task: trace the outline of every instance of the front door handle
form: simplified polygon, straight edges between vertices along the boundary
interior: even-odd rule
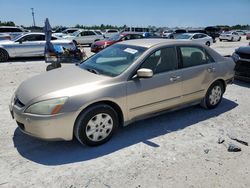
[[[181,77],[179,76],[174,76],[170,78],[171,83],[172,82],[180,80]]]
[[[215,68],[211,67],[206,70],[210,73],[215,72]]]

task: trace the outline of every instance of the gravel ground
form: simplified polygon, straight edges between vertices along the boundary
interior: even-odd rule
[[[12,119],[8,110],[8,105],[11,96],[19,84],[24,80],[45,71],[46,64],[41,59],[17,59],[7,63],[0,64],[0,123],[0,187],[94,187],[158,187],[234,187],[250,187],[250,151],[248,147],[229,139],[228,134],[233,135],[248,142],[250,141],[250,99],[250,84],[237,81],[228,87],[221,105],[213,110],[205,110],[198,106],[191,107],[135,123],[120,129],[110,142],[98,147],[81,146],[77,141],[65,142],[48,142],[35,139],[21,133]],[[240,42],[218,42],[211,46],[223,55],[229,55],[239,46],[246,45],[248,41],[244,39]],[[237,153],[227,152],[227,145],[231,142],[239,146],[243,150]],[[225,138],[225,142],[221,144],[216,143],[220,137]],[[89,48],[86,48],[87,54],[90,55]]]

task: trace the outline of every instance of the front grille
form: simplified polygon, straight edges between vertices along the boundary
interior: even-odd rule
[[[19,128],[24,131],[25,129],[25,128],[24,124],[20,123],[21,122],[16,121]]]
[[[14,105],[15,105],[21,108],[25,106],[18,98],[15,98],[14,101]]]

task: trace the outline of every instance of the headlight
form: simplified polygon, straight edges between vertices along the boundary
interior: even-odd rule
[[[35,103],[29,106],[25,111],[25,113],[28,113],[42,115],[51,115],[59,113],[62,107],[65,103],[67,99],[67,97],[62,97],[64,98],[60,98],[48,100]]]
[[[239,55],[238,54],[234,52],[232,55],[232,57],[235,63],[240,59]]]

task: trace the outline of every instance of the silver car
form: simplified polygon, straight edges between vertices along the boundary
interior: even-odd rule
[[[21,57],[27,57],[44,56],[45,40],[45,35],[42,33],[29,33],[17,37],[16,39],[12,40],[4,40],[0,41],[0,62],[6,61],[10,58]],[[75,48],[75,44],[71,41],[52,36],[51,42],[56,45],[60,45],[68,49],[73,49]]]
[[[213,44],[213,40],[212,37],[208,36],[207,34],[199,33],[186,33],[179,35],[175,38],[178,40],[185,40],[194,41],[192,42],[203,44],[209,46],[212,44]]]
[[[11,100],[10,111],[13,117],[22,131],[35,137],[51,140],[71,140],[74,136],[83,144],[92,145],[98,145],[108,141],[119,126],[125,126],[134,121],[148,117],[162,112],[166,110],[183,106],[189,104],[199,104],[211,110],[219,105],[228,83],[232,83],[234,75],[234,63],[232,59],[223,57],[213,50],[205,46],[191,42],[186,42],[161,39],[140,39],[138,40],[130,40],[115,44],[94,55],[79,65],[54,70],[34,77],[23,82],[15,92]]]

